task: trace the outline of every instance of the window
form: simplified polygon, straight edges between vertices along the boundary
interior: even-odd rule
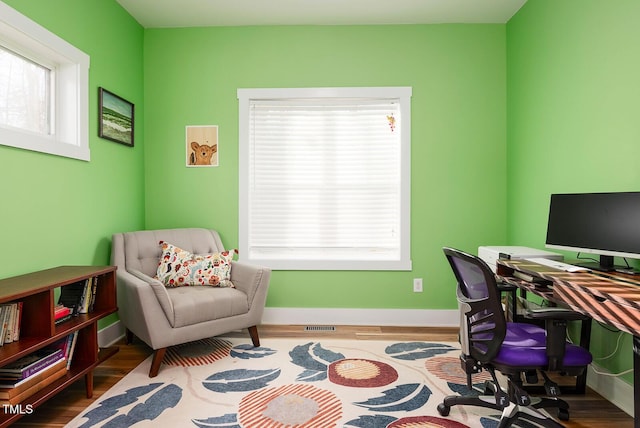
[[[90,157],[88,141],[88,79],[89,57],[79,50],[0,1],[0,144],[88,161]]]
[[[4,100],[0,108],[0,124],[46,135],[51,134],[50,84],[53,74],[52,70],[6,49],[0,46],[0,99]]]
[[[378,88],[254,89],[239,89],[240,127],[240,254],[241,259],[278,269],[299,270],[410,270],[410,106],[411,88],[403,87]]]

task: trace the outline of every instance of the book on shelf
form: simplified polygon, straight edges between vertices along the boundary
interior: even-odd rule
[[[94,277],[92,283],[91,297],[89,306],[88,310],[89,312],[93,312],[95,303],[97,287],[98,279],[97,277]]]
[[[20,329],[22,318],[23,307],[23,303],[24,302],[21,301],[17,302],[17,318],[14,327],[13,337],[15,341],[19,340],[20,334]]]
[[[72,319],[73,318],[71,314],[67,314],[67,315],[55,319],[54,324],[57,325],[61,324]]]
[[[74,331],[73,333],[68,336],[69,340],[67,350],[68,348],[67,357],[67,370],[69,370],[71,366],[72,360],[76,345],[78,336],[78,331]]]
[[[63,358],[24,379],[5,380],[0,382],[0,399],[7,398],[11,398],[38,383],[58,371],[62,368],[66,371],[67,360]]]
[[[13,342],[13,329],[15,324],[17,320],[17,304],[15,303],[8,304],[9,308],[9,315],[7,328],[5,333],[4,342],[7,343]]]
[[[95,288],[97,285],[97,278],[91,277],[84,280],[61,287],[61,291],[58,302],[60,304],[71,309],[72,315],[85,314],[89,312],[93,309],[93,304],[95,300]]]
[[[6,379],[11,378],[20,379],[24,379],[63,358],[64,358],[64,352],[59,349],[53,349],[43,348],[2,367],[0,367],[0,377]]]
[[[8,318],[9,312],[8,305],[1,305],[0,308],[0,345],[4,344],[4,339],[6,330],[8,327]]]
[[[71,350],[73,339],[77,335],[77,331],[76,331],[61,339],[55,342],[47,348],[56,350],[59,349],[63,351],[64,357],[66,360],[70,359]]]
[[[61,324],[62,323],[72,318],[72,310],[69,308],[61,304],[59,304],[55,306],[54,311],[54,321],[55,325]]]
[[[59,304],[55,306],[54,311],[54,319],[58,319],[65,316],[69,314],[71,314],[71,309],[61,304]]]
[[[0,305],[0,345],[18,340],[19,338],[20,324],[22,316],[22,302],[13,302]]]
[[[86,284],[86,280],[82,280],[74,283],[63,286],[61,289],[60,295],[58,300],[58,304],[60,304],[71,309],[73,315],[77,315],[78,313],[80,301],[83,295]]]
[[[86,281],[81,298],[78,311],[80,314],[84,314],[88,313],[92,294],[92,285],[95,278],[88,278]]]
[[[7,391],[0,391],[0,393],[6,392],[6,396],[0,396],[0,404],[8,404],[15,405],[20,403],[27,399],[34,394],[48,386],[60,378],[65,376],[67,372],[66,365],[64,364],[56,366],[55,370],[47,373],[47,375],[40,378],[31,385],[23,389],[17,387]],[[58,360],[63,364],[66,360]],[[35,378],[40,376],[31,376]]]

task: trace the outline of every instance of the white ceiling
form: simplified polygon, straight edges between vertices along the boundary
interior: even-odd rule
[[[523,6],[526,0],[117,0],[144,28],[172,27],[279,25],[354,25],[458,23],[505,23]]]

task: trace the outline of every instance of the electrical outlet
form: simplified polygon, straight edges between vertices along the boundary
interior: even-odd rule
[[[413,281],[413,291],[416,292],[423,292],[423,282],[422,278],[414,278]]]

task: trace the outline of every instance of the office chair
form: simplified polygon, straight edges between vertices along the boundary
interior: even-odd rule
[[[457,280],[457,295],[461,319],[460,323],[461,365],[467,376],[467,386],[472,389],[471,375],[487,369],[493,379],[485,383],[483,396],[447,396],[437,408],[441,416],[448,416],[452,407],[458,405],[471,405],[494,409],[503,412],[498,427],[507,427],[520,418],[547,427],[563,427],[559,423],[538,409],[557,408],[559,420],[569,420],[569,404],[558,398],[560,388],[547,376],[546,372],[554,371],[573,376],[581,375],[592,360],[592,356],[586,349],[567,343],[565,337],[567,320],[582,319],[580,314],[559,308],[545,308],[530,315],[534,318],[545,320],[545,329],[533,324],[506,322],[494,274],[482,259],[455,249],[445,247],[443,250]],[[523,377],[529,383],[536,383],[538,370],[542,375],[548,397],[542,398],[530,397],[523,387]],[[502,387],[497,379],[496,370],[506,377],[507,388]]]

